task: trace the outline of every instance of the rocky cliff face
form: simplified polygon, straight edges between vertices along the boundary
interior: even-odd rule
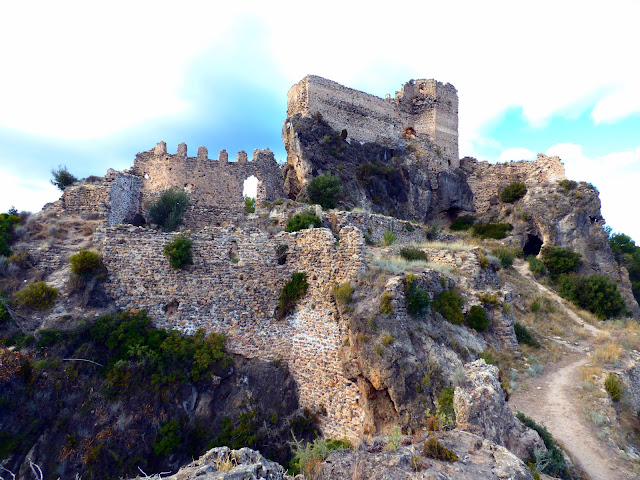
[[[342,203],[352,208],[359,207],[369,211],[402,218],[423,221],[436,217],[438,213],[471,209],[472,194],[460,170],[441,169],[438,150],[424,142],[408,139],[400,146],[390,146],[373,143],[361,143],[343,138],[340,132],[336,132],[319,116],[297,114],[285,121],[283,129],[283,139],[288,156],[285,168],[285,190],[290,198],[303,198],[306,184],[314,177],[321,174],[331,174],[340,177],[344,194]]]

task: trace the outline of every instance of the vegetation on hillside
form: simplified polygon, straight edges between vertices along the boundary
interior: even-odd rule
[[[57,169],[52,169],[51,172],[53,178],[50,181],[52,185],[56,186],[59,190],[64,191],[68,187],[74,184],[78,179],[68,171],[67,167],[63,165],[59,165]]]
[[[342,185],[339,177],[328,174],[322,174],[312,179],[307,186],[307,196],[312,204],[319,204],[325,209],[335,208],[338,200],[342,192]]]
[[[627,269],[632,285],[632,290],[636,301],[640,302],[640,246],[637,246],[634,241],[629,236],[622,233],[611,234],[609,241],[609,245],[618,263]]]
[[[190,203],[188,194],[182,190],[168,189],[161,194],[157,201],[150,205],[149,210],[149,216],[152,222],[160,226],[163,231],[172,231],[182,224],[184,214]]]
[[[286,226],[285,231],[290,233],[299,231],[304,229],[313,228],[317,228],[321,227],[322,223],[321,219],[314,214],[310,209],[308,211],[301,213],[293,215],[288,221]]]

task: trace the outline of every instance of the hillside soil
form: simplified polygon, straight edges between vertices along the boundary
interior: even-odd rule
[[[629,480],[638,478],[619,456],[620,451],[611,445],[599,439],[583,414],[584,402],[579,388],[580,382],[580,368],[592,361],[590,353],[593,349],[593,342],[595,335],[603,331],[585,322],[575,313],[566,306],[564,300],[552,291],[537,282],[529,271],[525,263],[518,263],[514,266],[518,272],[535,283],[541,293],[554,299],[563,310],[567,317],[583,327],[590,335],[584,340],[565,345],[568,349],[562,360],[555,364],[549,364],[542,375],[530,379],[511,395],[509,402],[512,408],[520,411],[548,429],[569,454],[574,462],[587,473],[591,480]]]

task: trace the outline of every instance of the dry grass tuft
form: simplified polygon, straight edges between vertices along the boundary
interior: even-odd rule
[[[613,342],[609,342],[603,346],[597,348],[594,353],[594,361],[601,363],[616,363],[619,359],[621,355],[622,351],[622,347]]]
[[[594,339],[594,343],[598,344],[602,344],[606,342],[610,342],[612,337],[610,333],[606,331],[601,331],[596,334],[596,335]]]

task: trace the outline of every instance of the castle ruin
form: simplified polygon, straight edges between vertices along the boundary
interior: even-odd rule
[[[326,122],[339,132],[345,130],[349,138],[362,142],[372,142],[394,145],[400,144],[404,139],[413,137],[431,142],[449,162],[451,169],[459,168],[458,137],[458,95],[454,86],[431,79],[423,79],[407,81],[393,99],[388,94],[385,99],[343,86],[336,82],[309,74],[289,90],[287,116],[291,117],[296,114],[312,114],[319,113]]]

